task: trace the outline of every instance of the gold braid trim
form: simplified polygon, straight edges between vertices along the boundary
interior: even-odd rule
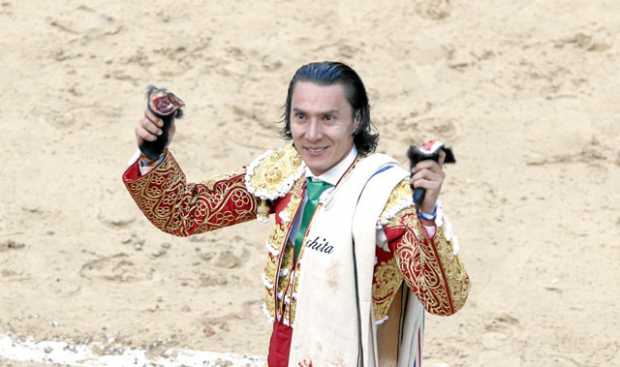
[[[272,232],[267,243],[268,257],[266,265],[264,271],[264,280],[266,288],[272,288],[275,283],[277,273],[278,257],[280,253],[281,249],[281,244],[283,243],[283,239],[286,234],[285,228],[281,225],[275,224]]]
[[[398,263],[395,256],[388,260],[377,264],[374,270],[373,293],[373,310],[375,320],[382,320],[387,316],[393,300],[403,281],[403,277],[399,269]],[[401,219],[404,214],[409,212],[404,209],[412,206],[412,191],[408,179],[403,179],[392,191],[380,216],[380,221],[385,227],[395,228],[402,227]],[[390,251],[387,243],[381,248],[385,251]]]
[[[427,238],[425,230],[417,217],[414,210],[408,209],[406,215],[400,216],[402,224],[406,226],[407,230],[403,236],[399,245],[396,250],[400,270],[407,284],[418,297],[428,311],[433,314],[440,315],[450,315],[455,313],[465,304],[469,291],[469,278],[457,256],[453,254],[452,244],[446,239],[442,228],[437,228],[437,232],[432,239]]]
[[[140,209],[149,221],[162,231],[179,236],[187,236],[191,234],[208,231],[246,221],[256,217],[256,199],[246,189],[244,183],[244,172],[240,172],[230,175],[212,179],[200,184],[186,183],[186,177],[171,153],[167,152],[162,163],[145,175],[133,181],[125,180],[125,184],[129,192]]]
[[[277,214],[280,217],[282,224],[275,223],[270,237],[267,243],[268,257],[263,276],[263,280],[265,284],[265,308],[269,317],[273,317],[276,306],[278,309],[278,315],[281,308],[281,300],[274,303],[274,298],[275,284],[278,284],[277,292],[283,292],[290,281],[291,269],[293,258],[293,247],[285,245],[286,237],[292,223],[293,217],[301,202],[303,193],[303,186],[304,180],[299,179],[294,183],[293,187],[290,191],[290,198],[286,207]],[[295,300],[291,297],[290,304],[286,306],[283,321],[286,324],[292,323],[294,319],[295,309]],[[296,293],[298,282],[296,281],[289,290],[289,295]],[[279,269],[286,269],[281,275]],[[288,319],[290,306],[290,310],[291,320]],[[280,257],[282,261],[278,270]],[[299,269],[299,262],[296,267]]]
[[[374,319],[378,321],[383,319],[387,316],[395,295],[402,284],[403,278],[399,270],[398,264],[395,257],[392,257],[391,259],[383,263],[381,263],[375,267],[373,287],[373,305]]]
[[[280,315],[280,311],[284,300],[284,296],[289,296],[294,293],[289,289],[288,293],[284,294],[291,277],[291,269],[293,258],[293,249],[291,246],[287,246],[284,250],[281,267],[284,272],[280,273],[277,268],[278,258],[268,255],[268,259],[264,274],[265,288],[265,305],[270,317],[273,317],[276,305],[278,308],[278,315]],[[285,306],[284,319],[285,323],[288,324],[294,320],[295,302],[291,297],[290,303]],[[274,295],[276,278],[279,278],[277,292],[282,294],[282,300],[279,299],[274,305]],[[290,312],[291,320],[289,320],[289,307],[293,307]]]
[[[470,279],[465,269],[458,256],[454,255],[452,243],[446,237],[443,228],[439,227],[433,241],[438,258],[443,267],[444,276],[453,306],[454,313],[460,310],[465,304],[469,294],[470,284]]]

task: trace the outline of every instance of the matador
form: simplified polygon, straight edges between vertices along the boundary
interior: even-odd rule
[[[189,183],[168,146],[156,160],[140,155],[123,174],[123,181],[141,211],[160,230],[178,236],[189,236],[256,219],[273,220],[273,227],[266,245],[266,263],[262,277],[264,288],[264,311],[274,324],[266,360],[269,367],[312,366],[420,367],[425,313],[452,315],[462,307],[468,297],[470,281],[458,256],[458,243],[444,214],[439,195],[444,178],[443,159],[421,161],[410,170],[403,169],[391,156],[375,153],[379,135],[371,125],[367,93],[360,77],[352,68],[340,62],[315,62],[300,67],[290,81],[283,119],[283,133],[287,141],[279,148],[267,151],[235,173],[197,183]],[[148,111],[135,128],[138,144],[155,140],[162,132],[162,121]],[[426,189],[423,201],[417,206],[412,199],[413,188]]]

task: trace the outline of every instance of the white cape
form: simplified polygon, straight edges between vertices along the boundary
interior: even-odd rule
[[[298,291],[289,366],[296,367],[304,360],[311,361],[314,366],[354,366],[379,367],[379,354],[376,324],[372,317],[372,286],[376,246],[376,224],[392,190],[409,174],[391,158],[381,154],[373,154],[359,161],[353,170],[319,206],[314,216],[304,243]],[[396,317],[405,316],[403,330],[395,340],[398,344],[398,366],[412,366],[414,359],[420,358],[414,345],[421,343],[420,330],[424,312],[415,295],[405,300],[406,304]],[[357,282],[354,276],[357,267]],[[355,266],[353,259],[355,253]]]

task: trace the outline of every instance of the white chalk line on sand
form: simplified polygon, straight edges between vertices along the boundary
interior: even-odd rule
[[[31,339],[19,340],[9,335],[0,335],[0,361],[5,360],[19,362],[33,362],[45,364],[54,364],[72,367],[130,367],[134,366],[141,367],[188,367],[192,366],[209,367],[216,367],[233,366],[246,367],[265,366],[264,358],[226,353],[218,353],[185,349],[170,349],[165,352],[166,357],[149,358],[145,350],[127,348],[117,354],[109,355],[101,355],[94,352],[88,345],[78,344],[71,344],[60,341],[36,341]]]

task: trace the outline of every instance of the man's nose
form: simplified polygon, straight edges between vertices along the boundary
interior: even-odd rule
[[[310,120],[306,132],[306,139],[309,141],[317,141],[321,139],[322,137],[322,128],[319,120],[315,118]]]

